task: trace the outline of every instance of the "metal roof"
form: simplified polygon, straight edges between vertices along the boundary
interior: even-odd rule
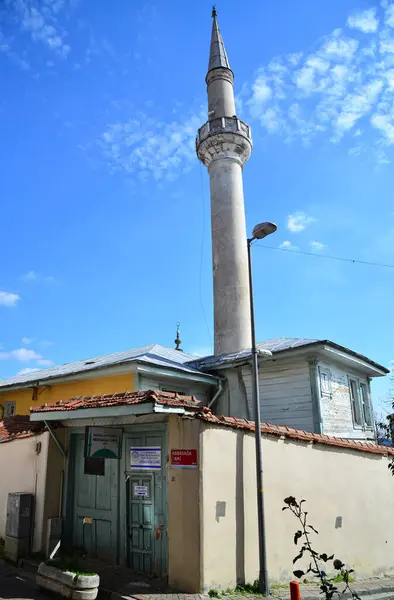
[[[11,386],[20,385],[58,378],[123,364],[130,362],[142,362],[157,367],[175,369],[186,373],[202,375],[201,371],[191,365],[186,364],[193,360],[196,360],[197,356],[178,351],[155,344],[150,345],[139,348],[83,360],[15,376],[7,379],[0,380],[0,389]]]
[[[225,68],[230,69],[230,65],[228,59],[226,51],[217,20],[216,16],[216,12],[217,11],[213,10],[213,18],[211,39],[210,50],[209,62],[208,67],[208,72],[213,69],[218,68]]]
[[[348,354],[368,363],[375,368],[385,373],[389,373],[389,369],[373,361],[367,357],[352,350],[329,340],[304,338],[273,338],[257,344],[258,349],[271,351],[274,354],[299,348],[316,345],[326,345]],[[251,349],[246,349],[239,352],[217,356],[210,356],[192,360],[189,364],[196,368],[204,370],[211,370],[222,367],[229,364],[247,359],[251,356]]]

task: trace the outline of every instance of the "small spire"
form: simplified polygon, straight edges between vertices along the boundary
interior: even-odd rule
[[[176,336],[176,340],[175,338],[174,342],[176,345],[175,351],[176,350],[182,352],[184,351],[180,348],[181,342],[182,344],[180,337],[180,324],[178,321],[177,325]]]
[[[212,29],[210,51],[208,70],[208,72],[213,69],[218,68],[225,68],[230,69],[230,67],[226,51],[217,20],[217,13],[215,4],[212,9],[212,16],[213,20]]]

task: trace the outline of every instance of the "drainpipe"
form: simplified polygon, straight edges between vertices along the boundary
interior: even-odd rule
[[[224,388],[223,380],[219,378],[218,389],[211,401],[209,402],[208,407],[210,409],[217,400],[221,394]]]

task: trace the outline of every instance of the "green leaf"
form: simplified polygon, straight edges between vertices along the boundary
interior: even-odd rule
[[[305,574],[304,571],[300,570],[295,570],[297,571],[293,571],[293,574],[298,578],[300,578]]]
[[[294,544],[297,545],[298,541],[302,536],[303,535],[301,530],[299,530],[295,533],[294,538]]]
[[[293,563],[294,565],[296,561],[297,562],[300,558],[302,558],[304,552],[302,549],[301,552],[293,559]]]
[[[320,554],[319,558],[325,562],[327,562],[328,558],[327,554],[325,553],[321,554]]]

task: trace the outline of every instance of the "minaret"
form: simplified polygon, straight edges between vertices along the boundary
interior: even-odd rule
[[[234,75],[230,67],[217,19],[217,14],[214,6],[212,13],[213,22],[208,70],[206,78],[208,98],[208,121],[197,131],[196,148],[198,157],[208,169],[210,182],[214,299],[214,354],[230,353],[251,347],[249,293],[246,231],[242,173],[244,164],[251,154],[252,146],[250,127],[236,117],[233,85]]]

